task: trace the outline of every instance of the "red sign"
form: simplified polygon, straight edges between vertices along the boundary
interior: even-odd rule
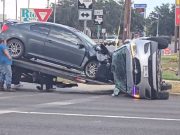
[[[143,8],[136,8],[136,10],[135,8],[136,12],[140,14],[145,12],[145,9]]]
[[[167,48],[163,50],[164,55],[171,55],[171,49],[169,48]]]
[[[52,12],[52,9],[34,9],[34,11],[39,21],[46,22],[50,16]]]
[[[175,17],[176,15],[175,20],[176,26],[180,26],[180,8],[178,7],[176,7],[176,12]]]

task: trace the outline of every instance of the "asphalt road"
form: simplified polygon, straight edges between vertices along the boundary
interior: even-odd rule
[[[171,95],[169,100],[141,100],[133,99],[123,94],[118,97],[111,97],[109,93],[99,93],[95,92],[89,93],[82,93],[76,88],[71,89],[66,89],[68,92],[56,92],[48,93],[31,90],[28,91],[23,89],[16,92],[0,92],[0,135],[180,135],[180,97]],[[87,86],[83,86],[82,91],[84,90],[90,88]],[[98,85],[93,87],[98,88]]]

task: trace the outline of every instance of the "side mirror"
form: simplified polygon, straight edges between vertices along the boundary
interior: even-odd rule
[[[101,49],[100,45],[99,45],[95,47],[95,51],[101,51]]]
[[[84,45],[82,44],[78,44],[79,48],[80,49],[84,48]]]

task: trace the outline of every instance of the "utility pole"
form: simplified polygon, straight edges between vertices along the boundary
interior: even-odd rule
[[[177,46],[178,44],[177,40],[178,36],[177,38],[178,34],[178,28],[179,27],[175,26],[175,34],[174,32],[175,38],[174,51],[174,53],[177,53],[177,49],[179,48]]]
[[[56,0],[55,0],[54,7],[54,21],[53,21],[55,24],[56,20]]]
[[[130,33],[131,19],[131,0],[125,0],[125,7],[124,18],[124,22],[123,37],[123,43],[126,39],[130,38]]]
[[[28,0],[28,8],[30,8],[30,0]]]
[[[47,0],[47,8],[49,8],[49,0]]]

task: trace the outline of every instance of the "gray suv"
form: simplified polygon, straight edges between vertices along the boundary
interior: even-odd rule
[[[3,27],[0,36],[4,36],[7,40],[8,47],[13,57],[18,59],[23,57],[28,58],[36,58],[44,60],[65,66],[69,68],[79,69],[80,70],[84,70],[86,76],[92,79],[96,79],[96,72],[98,68],[98,63],[102,60],[96,56],[99,55],[100,51],[98,51],[98,45],[86,35],[80,31],[74,28],[68,26],[52,23],[46,23],[34,22],[32,23],[25,23],[5,24]],[[101,61],[107,61],[109,57],[105,56],[109,54],[101,54],[107,58]]]
[[[168,47],[168,42],[166,39],[159,37],[153,37],[151,38],[138,38],[140,39],[131,40],[126,43],[114,52],[112,58],[112,70],[114,77],[116,88],[136,98],[157,99],[168,99],[169,95],[169,93],[164,90],[171,89],[171,85],[166,84],[162,81],[161,62],[161,49]]]

